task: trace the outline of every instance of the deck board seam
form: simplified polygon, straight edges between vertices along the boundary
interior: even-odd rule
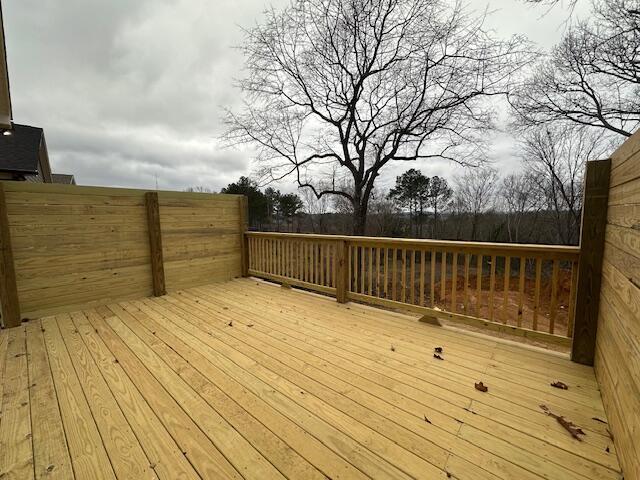
[[[566,448],[562,448],[557,446],[558,445],[550,444],[548,443],[550,442],[543,440],[545,439],[540,439],[538,440],[542,441],[548,445],[552,448],[558,448],[558,449],[567,451]],[[606,468],[611,469],[611,467],[604,465],[602,465]],[[524,434],[531,436],[530,434]],[[489,433],[491,432],[486,432]],[[573,452],[568,452],[571,453]]]
[[[444,328],[434,329],[425,325],[421,325],[417,328],[415,322],[415,318],[403,316],[398,317],[400,321],[392,321],[388,318],[393,312],[372,308],[355,304],[338,305],[332,302],[326,305],[328,309],[334,310],[336,314],[347,315],[351,318],[356,318],[356,322],[362,322],[364,318],[369,319],[373,316],[386,329],[411,335],[404,340],[412,344],[415,338],[427,339],[429,335],[435,335],[439,338],[447,339],[463,347],[463,350],[467,351],[478,348],[477,337],[468,332]],[[294,291],[287,291],[285,296],[281,290],[265,283],[266,287],[261,284],[252,288],[248,284],[243,287],[246,292],[248,286],[254,296],[244,299],[253,301],[254,297],[266,299],[267,303],[272,304],[278,299],[282,303],[290,304],[294,303],[297,307],[308,305],[311,309],[315,308],[307,297],[306,292]],[[499,346],[496,341],[487,343],[481,343],[482,348],[492,349],[494,360]],[[534,350],[525,349],[516,353],[534,354],[532,358],[538,361],[540,353]],[[572,372],[576,371],[575,365],[568,366],[564,364],[554,364],[555,368],[561,367],[565,369],[570,368]],[[592,383],[596,380],[591,370],[587,377]],[[515,353],[507,350],[501,353],[514,357]],[[366,308],[369,314],[359,311],[360,307]],[[230,290],[232,287],[221,285],[222,289]],[[206,287],[196,287],[194,291],[206,289]],[[264,291],[268,289],[273,289],[272,293]],[[292,302],[291,296],[294,296],[296,301]],[[569,362],[562,358],[558,360]],[[377,330],[383,327],[376,326]],[[548,358],[544,361],[548,364]],[[239,280],[234,281],[239,284]]]
[[[149,370],[143,362],[140,362],[144,368],[154,381],[158,383],[163,390],[173,401],[176,405],[195,425],[205,437],[209,438],[205,431],[204,433],[199,425],[186,413],[182,407],[167,390],[165,386],[160,382],[156,378]],[[169,429],[165,427],[167,431],[174,440],[186,459],[201,478],[204,478],[198,468],[193,462],[189,455],[185,454],[182,444],[176,440],[174,436]],[[111,331],[124,345],[130,352],[138,358],[136,354],[130,348],[102,317],[103,326]],[[115,359],[122,365],[122,362],[110,347],[109,342],[105,341],[101,334],[98,333],[107,348]],[[131,378],[130,374],[123,366],[122,370],[130,379],[133,384],[136,384],[135,379]],[[145,395],[138,390],[141,396],[148,404],[152,411],[157,412],[149,403]],[[237,474],[242,478],[242,475],[233,467]],[[91,319],[89,319],[90,323],[95,326],[95,325]],[[218,451],[220,450],[211,442]],[[224,455],[220,451],[220,455]],[[161,423],[164,424],[161,419]]]
[[[158,360],[164,364],[172,372],[177,376],[194,396],[198,397],[214,411],[218,415],[228,428],[234,431],[238,435],[244,439],[240,432],[216,409],[212,406],[185,380],[167,364],[162,357],[157,354],[149,344],[127,325],[126,321],[110,308],[113,313],[132,334],[158,357]],[[235,465],[231,458],[218,446],[210,434],[201,427],[196,419],[190,414],[185,409],[172,392],[171,393],[165,386],[165,390],[173,400],[185,413],[203,433],[206,437],[210,439],[212,443],[220,453],[234,468],[242,478],[246,478],[240,471],[239,467]],[[138,359],[144,364],[144,360],[140,356],[120,335],[111,325],[109,325],[112,329],[122,340]],[[152,376],[164,387],[163,382],[145,365]],[[260,456],[265,457],[246,439],[244,440],[253,447]],[[272,464],[273,468],[279,471],[276,467]]]
[[[337,395],[343,396],[350,401],[362,408],[367,410],[376,416],[381,415],[376,412],[365,405],[362,404],[345,396],[340,392],[325,384],[307,375],[296,368],[288,365],[270,355],[269,353],[252,346],[241,340],[236,340],[236,342],[244,343],[249,348],[257,351],[274,361],[282,364],[286,367],[294,371],[299,375],[307,377],[311,381],[323,385],[323,387],[332,391]],[[338,408],[345,415],[366,427],[371,428],[356,417]],[[391,421],[399,428],[407,431],[412,435],[419,435],[398,422]],[[226,341],[222,340],[230,348],[245,356],[250,356],[246,353],[242,352],[235,346],[230,344]],[[272,368],[262,363],[262,367],[280,376],[281,372],[276,371]],[[397,441],[375,429],[372,429],[391,441],[397,443]],[[288,380],[302,390],[308,390],[304,387],[293,380]],[[421,436],[420,437],[425,441],[437,446],[431,439]],[[311,394],[326,404],[328,402],[315,394]],[[416,454],[405,447],[401,447],[410,452]],[[433,464],[437,468],[442,469],[440,466]],[[423,458],[430,463],[428,459]]]
[[[58,399],[58,392],[50,362],[50,353],[43,336],[43,344],[46,357],[47,367],[51,378],[51,382],[53,386],[56,406],[62,427],[62,431],[65,441],[65,446],[69,458],[70,468],[75,479],[76,475],[71,455],[67,436],[67,432],[64,426],[62,413]],[[42,324],[42,319],[37,319],[37,325],[43,335],[44,332],[44,328]],[[34,460],[34,470],[36,463]],[[35,455],[35,446],[34,448],[34,457]],[[37,477],[37,471],[36,473],[36,479]]]
[[[529,471],[533,474],[537,476],[540,475],[537,472]],[[509,459],[503,458],[505,457],[500,457],[501,458],[506,461],[509,462],[510,462]],[[519,468],[524,468],[525,470],[527,469],[519,465]],[[185,313],[189,313],[186,311],[185,309]],[[500,455],[495,455],[498,456],[499,458],[499,456]],[[235,347],[230,347],[233,348]],[[561,464],[556,464],[559,465]]]
[[[101,441],[101,445],[109,462],[114,480],[116,477],[116,470],[107,450],[102,433],[99,428],[95,417],[93,411],[89,406],[90,402],[79,378],[73,361],[69,361],[72,365],[73,370],[73,374],[78,383],[84,399],[88,407],[88,410],[94,423],[95,429]],[[58,317],[51,317],[57,328],[60,334],[61,344],[67,355],[71,359],[66,343],[62,334],[62,330],[59,325],[58,321]],[[69,437],[66,426],[65,431],[65,438]],[[73,457],[70,452],[73,466]],[[74,475],[77,475],[74,468]],[[72,372],[67,372],[69,376]],[[55,384],[55,376],[53,376],[54,382]],[[65,424],[63,418],[63,427]],[[57,389],[56,391],[56,397],[57,395]]]
[[[260,419],[241,405],[233,398],[225,394],[229,401],[234,403],[240,409],[262,426],[266,430],[270,432],[273,436],[278,438],[285,445],[294,450],[296,449],[277,434],[278,433],[269,428],[269,427],[260,421]],[[279,467],[269,460],[269,458],[255,445],[251,441],[243,432],[234,427],[233,427],[248,443],[265,457],[284,477],[289,478]],[[208,378],[201,373],[186,358],[164,339],[156,338],[160,341],[168,348],[172,350],[178,356],[184,360],[188,365],[205,378]],[[326,476],[318,467],[311,463],[304,457],[300,453],[296,452],[296,454],[320,473]],[[140,327],[146,330],[150,334],[155,334],[138,318],[134,318]],[[142,313],[148,317],[148,321],[152,322],[159,328],[166,330],[165,327],[159,324],[152,318],[147,315],[145,311],[139,310]],[[215,407],[208,402],[207,399],[203,399],[209,404],[215,409]],[[185,379],[185,381],[193,388],[195,387],[192,385]],[[174,336],[177,341],[182,342],[180,339]],[[137,305],[130,305],[134,308],[138,308]],[[158,315],[164,316],[161,312],[157,312]],[[166,331],[168,335],[171,335],[171,332]],[[174,370],[179,375],[181,374],[176,370]],[[186,345],[189,349],[188,345]],[[197,354],[193,349],[193,351]]]
[[[420,377],[417,377],[411,372],[415,367],[399,360],[393,359],[392,363],[384,363],[376,360],[375,363],[383,366],[391,370],[397,371],[402,376],[414,377],[418,380],[433,384],[441,388],[443,388],[457,395],[465,396],[464,394],[460,394],[457,390],[453,390],[449,387],[446,387],[438,384],[434,384],[434,381],[425,379]],[[367,352],[372,355],[376,354],[375,350],[371,350],[372,346],[358,346],[355,342],[359,342],[360,340],[354,339],[354,342],[350,342],[343,341],[336,335],[331,334],[335,339],[339,339],[344,348],[352,354],[362,358],[367,358],[363,352]],[[506,397],[499,397],[503,400],[509,403],[514,403],[534,412],[541,414],[540,411],[532,406],[534,402],[537,408],[538,403],[537,402],[530,401],[528,406],[524,400],[516,401],[513,399]],[[551,398],[556,398],[566,407],[570,404],[576,404],[569,399],[564,399],[549,393],[550,397],[547,401],[548,404]],[[280,328],[291,329],[290,322],[283,323],[280,318],[275,318],[270,321],[272,321],[280,326]],[[450,380],[445,372],[437,371],[431,372],[431,374],[446,381]],[[317,341],[323,341],[319,336],[328,334],[319,331],[314,333],[309,333],[309,335],[313,335]],[[465,386],[458,379],[453,379],[452,382],[458,384],[462,387]],[[403,365],[401,369],[399,365],[394,365],[393,361]],[[283,317],[290,318],[291,314],[281,315]],[[323,328],[323,326],[318,324],[317,329]],[[243,307],[239,307],[246,311],[248,310]],[[366,344],[365,340],[360,342]],[[602,414],[602,412],[597,412],[598,414]],[[530,397],[525,396],[525,399]],[[406,368],[410,369],[408,372]]]
[[[234,364],[238,370],[254,377],[257,381],[273,388],[272,385],[257,377],[254,374],[232,360],[225,356],[227,358],[227,362]],[[205,342],[203,342],[197,337],[180,326],[174,323],[173,326],[181,329],[186,334],[202,344],[206,350],[212,350],[214,349]],[[304,430],[306,430],[304,426],[300,424],[298,419],[283,411],[278,410],[284,416]],[[300,408],[304,409],[311,415],[315,417],[321,422],[326,424],[331,428],[335,429],[337,428],[324,420],[317,417],[315,413],[310,411],[305,407],[298,404]],[[363,473],[364,475],[369,476],[366,472],[362,471],[360,466],[353,464],[352,460],[343,456],[336,452],[336,455],[340,456],[355,468]],[[336,451],[321,438],[319,438],[311,432],[306,431],[308,434],[313,435],[316,440],[323,444],[328,449],[335,452]],[[194,325],[188,320],[183,318],[183,321],[188,323],[197,329],[202,331],[206,336],[207,332]],[[343,432],[340,432],[344,435],[349,437],[355,443],[362,445],[361,443],[354,439],[349,435]],[[368,447],[362,447],[366,450],[370,451],[374,456],[379,457],[375,452],[371,452]],[[289,398],[286,394],[282,393],[280,394],[286,397]],[[253,391],[250,386],[245,387]],[[259,395],[259,392],[254,392],[254,394]],[[289,399],[295,403],[297,403],[293,399]],[[152,299],[152,301],[159,300],[157,299]],[[386,462],[383,458],[382,461]]]

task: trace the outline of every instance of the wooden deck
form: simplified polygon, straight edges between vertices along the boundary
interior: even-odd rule
[[[163,297],[129,301],[38,320],[0,332],[0,478],[95,479],[195,478],[298,479],[394,478],[455,479],[619,479],[619,465],[592,369],[569,362],[565,357],[474,334],[418,323],[415,318],[290,290],[248,279],[180,291]],[[542,413],[541,404],[584,429],[583,441],[574,440],[555,419]],[[481,380],[490,388],[486,394],[475,389],[473,383]],[[550,387],[555,379],[570,385],[567,391]],[[433,347],[444,347],[443,360],[433,358]]]

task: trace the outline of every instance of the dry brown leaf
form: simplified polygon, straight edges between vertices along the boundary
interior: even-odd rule
[[[556,419],[559,424],[569,432],[572,437],[579,441],[583,441],[582,440],[579,435],[585,435],[585,432],[579,427],[574,424],[563,416],[558,415],[554,413],[545,405],[540,405],[540,408],[548,415]]]
[[[552,386],[559,389],[568,390],[569,387],[564,383],[560,381],[556,381],[549,384]]]
[[[484,385],[482,381],[479,382],[474,384],[476,390],[478,390],[482,392],[486,392],[488,391],[488,387]]]

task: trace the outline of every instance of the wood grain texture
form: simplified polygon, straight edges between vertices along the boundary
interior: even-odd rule
[[[640,382],[640,132],[635,132],[612,156],[612,165],[609,202],[601,277],[600,303],[597,317],[598,327],[595,345],[595,372],[601,388],[604,405],[610,421],[610,429],[615,439],[625,478],[640,478]]]
[[[0,323],[6,327],[15,327],[19,325],[21,318],[16,279],[11,238],[6,200],[3,186],[4,182],[0,182]]]
[[[593,365],[594,359],[600,295],[601,271],[604,247],[611,164],[611,159],[596,161],[591,161],[587,163],[585,179],[581,236],[581,250],[576,297],[576,304],[572,350],[572,359],[577,362],[588,365]]]
[[[161,296],[166,294],[162,240],[159,203],[157,192],[145,192],[145,198],[146,216],[148,232],[150,255],[152,284],[154,296]]]
[[[10,234],[19,309],[23,312],[16,317],[34,318],[116,300],[164,293],[168,289],[174,289],[233,278],[241,274],[240,196],[201,194],[181,192],[146,192],[142,190],[54,185],[37,185],[24,182],[5,183],[8,228],[0,228],[2,236],[0,247],[9,244],[6,240]],[[2,279],[11,280],[11,275],[3,270]],[[0,269],[9,263],[0,261]]]
[[[108,457],[105,473],[122,478],[211,478],[280,479],[365,478],[493,480],[619,480],[620,472],[616,448],[606,433],[607,422],[592,369],[572,362],[565,356],[477,334],[417,323],[414,317],[355,304],[340,304],[331,299],[250,279],[240,279],[185,289],[162,296],[114,303],[43,320],[44,333],[36,321],[19,328],[0,331],[1,390],[22,391],[23,398],[3,394],[3,413],[9,405],[9,423],[0,418],[0,430],[16,444],[16,426],[22,425],[29,446],[29,412],[41,419],[56,407],[63,413],[44,424],[64,429],[74,470],[64,478],[99,478],[96,465]],[[0,471],[5,472],[4,458],[24,457],[25,473],[59,455],[42,450],[42,432],[33,450],[0,452]],[[574,441],[553,419],[542,412],[540,402],[577,423],[587,432],[582,442]],[[53,398],[47,405],[28,394],[31,372],[48,393],[46,365],[54,387]],[[567,391],[550,388],[551,378],[560,378],[571,385]],[[445,362],[432,358],[433,345],[444,346]],[[485,393],[475,390],[472,383],[480,378],[491,388]],[[618,333],[603,329],[616,342],[623,342]],[[629,368],[610,373],[616,380]]]

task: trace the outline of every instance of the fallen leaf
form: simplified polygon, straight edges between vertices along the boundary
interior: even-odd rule
[[[474,384],[476,390],[478,390],[482,392],[486,392],[488,391],[488,387],[484,385],[482,381],[479,382]]]
[[[440,354],[434,353],[433,357],[440,360],[444,360],[444,358],[439,355]]]
[[[552,417],[556,419],[559,424],[566,430],[567,430],[572,437],[578,441],[582,441],[579,435],[585,435],[584,431],[563,416],[553,413],[547,406],[542,404],[540,407],[547,415]]]
[[[552,386],[559,389],[568,390],[569,387],[564,383],[560,381],[556,381],[549,384]]]
[[[435,347],[434,350],[437,353],[442,353],[443,351],[443,347]]]

